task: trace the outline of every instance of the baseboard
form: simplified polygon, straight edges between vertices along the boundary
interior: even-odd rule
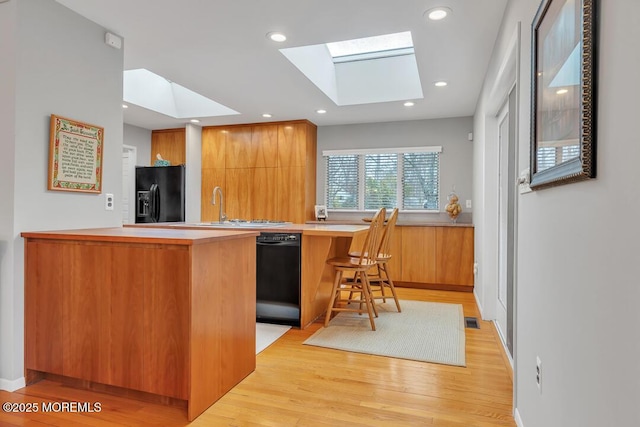
[[[524,425],[520,416],[519,412],[517,408],[515,408],[514,411],[514,417],[517,427],[524,427]]]
[[[25,379],[26,378],[22,377],[21,378],[14,380],[8,380],[1,378],[0,379],[0,390],[4,390],[7,391],[12,392],[25,387],[26,385]]]
[[[483,311],[483,307],[479,299],[474,287],[473,293],[475,301],[479,311],[480,311],[481,319],[485,320],[485,317]]]
[[[412,282],[398,281],[394,280],[394,285],[398,287],[414,288],[418,289],[435,290],[455,291],[460,292],[473,292],[474,287],[471,285],[459,285],[437,284],[426,283],[416,282]]]

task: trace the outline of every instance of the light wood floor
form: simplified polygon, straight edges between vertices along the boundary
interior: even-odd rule
[[[319,322],[304,330],[292,329],[279,340],[257,356],[257,370],[190,424],[186,420],[186,411],[179,408],[159,405],[76,389],[46,380],[12,393],[0,391],[0,402],[58,402],[62,401],[101,402],[102,411],[98,413],[53,413],[9,414],[0,412],[0,425],[17,426],[89,426],[124,425],[135,426],[319,426],[448,426],[455,427],[516,426],[512,415],[512,385],[511,372],[493,327],[490,323],[480,321],[480,329],[466,329],[466,351],[467,367],[456,367],[351,353],[302,345],[303,341],[322,326]],[[465,316],[480,317],[472,293],[424,290],[401,288],[399,298],[462,304]]]

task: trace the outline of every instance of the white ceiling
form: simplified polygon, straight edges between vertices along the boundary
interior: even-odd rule
[[[200,125],[211,125],[306,119],[320,126],[325,125],[394,121],[467,116],[473,114],[507,0],[154,0],[56,0],[62,4],[124,38],[124,69],[144,68],[239,112],[239,115],[202,118]],[[400,102],[389,102],[361,105],[337,106],[280,53],[278,49],[352,39],[411,30],[424,96],[409,109]],[[186,119],[177,119],[135,106],[124,110],[125,123],[149,129],[184,127]],[[438,22],[424,20],[423,13],[434,6],[446,6],[453,10],[452,16]],[[283,43],[276,43],[264,37],[271,31],[283,31],[289,38]],[[433,82],[443,79],[450,84],[444,88],[435,88]],[[321,108],[328,111],[320,116],[314,111]],[[264,112],[272,113],[272,118],[262,118]]]

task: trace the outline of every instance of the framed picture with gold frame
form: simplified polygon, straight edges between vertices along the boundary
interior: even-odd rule
[[[104,128],[51,114],[50,131],[48,186],[49,190],[101,193],[104,134]]]

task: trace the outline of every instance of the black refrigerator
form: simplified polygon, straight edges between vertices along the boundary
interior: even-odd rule
[[[185,165],[178,166],[136,167],[136,223],[173,222],[183,222],[185,217]]]

